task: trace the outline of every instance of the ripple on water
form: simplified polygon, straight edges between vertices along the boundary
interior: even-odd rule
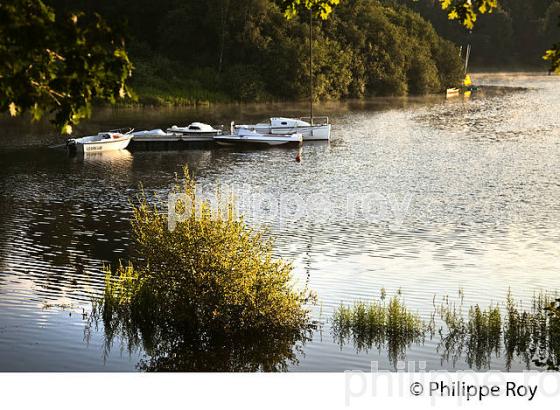
[[[254,210],[254,200],[239,202],[250,224],[267,224],[277,243],[276,254],[293,260],[297,284],[307,284],[319,294],[320,305],[312,308],[313,316],[324,325],[304,347],[297,370],[322,370],[369,369],[371,359],[379,362],[381,368],[392,368],[385,348],[357,352],[353,345],[339,346],[331,334],[329,317],[339,304],[378,298],[382,287],[391,295],[400,291],[410,309],[429,319],[435,301],[446,295],[456,299],[461,288],[466,303],[488,305],[504,299],[510,287],[513,296],[528,302],[533,293],[546,289],[559,289],[560,193],[558,162],[560,158],[559,82],[545,77],[483,77],[479,80],[485,84],[523,86],[530,80],[533,88],[511,93],[491,89],[468,100],[434,100],[402,109],[389,104],[384,110],[335,110],[332,143],[303,145],[303,163],[295,162],[295,149],[274,149],[254,151],[234,149],[198,150],[179,152],[122,152],[110,157],[68,158],[53,150],[31,149],[1,152],[0,195],[2,200],[0,248],[0,358],[3,370],[133,370],[139,353],[131,356],[117,348],[104,357],[101,331],[85,336],[80,310],[88,307],[92,296],[100,294],[104,284],[103,265],[125,259],[130,252],[129,199],[136,197],[138,184],[164,198],[183,164],[188,163],[202,189],[212,192],[216,186],[239,188],[243,193],[269,195],[291,201],[296,193],[304,203],[302,215],[286,222],[273,207]],[[408,348],[407,360],[426,360],[429,368],[469,368],[465,361],[442,360],[436,337]],[[355,213],[348,203],[349,195],[370,194],[367,213]],[[503,359],[492,359],[492,368],[504,368]],[[44,309],[45,303],[65,308]]]

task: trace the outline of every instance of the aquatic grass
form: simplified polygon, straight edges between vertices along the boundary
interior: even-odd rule
[[[523,310],[519,304],[514,301],[510,290],[508,293],[506,301],[506,315],[504,327],[504,343],[506,362],[506,368],[509,369],[515,356],[522,356],[525,363],[531,363],[530,353],[533,323],[535,319],[535,315]],[[533,312],[537,306],[533,302]]]
[[[532,336],[531,345],[530,349],[532,354],[534,364],[540,367],[544,367],[550,370],[560,370],[560,299],[554,300],[549,294],[544,297],[534,298],[533,303],[533,310],[538,309],[538,313],[533,319],[531,324]]]
[[[419,316],[409,311],[399,296],[393,296],[387,303],[383,300],[368,303],[361,301],[356,302],[353,306],[346,306],[342,304],[335,310],[332,321],[332,327],[335,338],[342,345],[351,338],[358,351],[367,350],[375,346],[379,349],[386,347],[391,361],[394,365],[402,357],[407,346],[413,343],[423,341],[427,328]],[[385,298],[385,291],[380,294]]]
[[[340,344],[352,342],[357,351],[387,347],[389,359],[393,364],[404,356],[410,344],[422,341],[425,337],[434,335],[436,327],[440,338],[437,348],[442,361],[451,361],[455,367],[458,361],[464,359],[469,366],[478,370],[491,368],[493,357],[499,358],[504,353],[506,369],[510,369],[514,359],[521,359],[528,369],[533,365],[550,369],[558,370],[560,359],[560,299],[555,300],[546,292],[535,294],[527,308],[515,301],[509,291],[505,302],[483,307],[477,304],[468,307],[464,307],[464,292],[460,289],[458,302],[453,301],[446,295],[438,306],[435,295],[432,301],[433,309],[429,321],[424,321],[417,315],[410,312],[397,295],[386,301],[367,303],[360,301],[351,306],[340,305],[335,311],[332,322],[333,334]],[[381,295],[385,298],[385,293],[382,289]]]
[[[485,368],[489,368],[492,354],[499,355],[501,345],[502,325],[502,320],[500,310],[498,306],[491,306],[482,310],[478,304],[470,308],[466,330],[467,339],[466,348],[466,360],[470,367],[474,367],[478,369]]]
[[[444,297],[443,302],[438,306],[435,305],[435,296],[434,303],[435,311],[434,316],[438,315],[443,322],[445,326],[440,326],[438,331],[440,338],[440,342],[436,350],[442,354],[442,360],[448,361],[451,360],[454,366],[462,356],[465,346],[466,325],[462,310],[462,303],[458,306],[454,303],[450,304],[448,297]]]

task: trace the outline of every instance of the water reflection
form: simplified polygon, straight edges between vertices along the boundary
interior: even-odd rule
[[[133,159],[131,151],[126,150],[118,150],[120,151],[97,152],[93,152],[77,153],[73,155],[77,158],[82,159],[85,163],[94,164],[106,164],[112,168],[115,167],[118,169],[111,169],[112,172],[119,171],[124,172],[132,166]]]
[[[147,356],[138,363],[137,368],[143,371],[172,371],[191,372],[195,371],[214,372],[249,372],[264,371],[268,372],[287,371],[290,366],[295,366],[299,363],[297,355],[302,353],[305,338],[288,339],[266,338],[249,338],[233,339],[213,338],[209,340],[193,342],[200,335],[195,335],[191,338],[185,338],[161,340],[153,346],[143,346]]]
[[[101,305],[95,305],[91,314],[87,318],[85,337],[90,339],[92,331],[104,328],[104,354],[107,356],[115,346],[132,354],[142,352],[142,358],[136,365],[137,369],[143,371],[218,372],[249,372],[264,371],[268,372],[287,371],[290,367],[299,365],[298,356],[302,356],[305,343],[311,340],[317,324],[309,324],[297,330],[264,334],[244,334],[234,331],[217,333],[203,329],[179,329],[174,326],[163,323],[152,323],[138,317],[116,317],[104,311]]]

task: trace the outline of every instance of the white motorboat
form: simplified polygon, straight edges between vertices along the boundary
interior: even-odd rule
[[[216,142],[221,145],[246,144],[254,144],[274,146],[274,145],[293,144],[300,144],[303,139],[302,133],[282,134],[262,134],[250,129],[240,127],[235,129],[233,135],[219,135],[213,137]]]
[[[69,150],[78,152],[87,153],[101,152],[114,151],[126,149],[134,135],[127,133],[123,133],[110,131],[108,132],[102,132],[92,136],[87,136],[79,138],[74,138],[68,139],[66,144]]]
[[[194,122],[186,127],[179,127],[174,125],[166,130],[166,132],[181,135],[184,141],[198,141],[203,142],[208,141],[212,141],[214,136],[222,135],[222,130],[214,128],[211,125],[199,122]]]
[[[328,117],[313,117],[313,124],[305,120],[310,119],[305,117],[300,119],[281,117],[274,117],[269,119],[269,121],[251,125],[237,125],[236,128],[244,128],[255,131],[262,134],[284,134],[301,133],[304,141],[320,140],[327,141],[330,139],[331,129],[331,125],[329,122]]]
[[[165,132],[161,129],[154,129],[152,130],[146,130],[134,132],[132,133],[133,137],[133,142],[173,142],[181,140],[181,134],[178,134],[169,132]]]

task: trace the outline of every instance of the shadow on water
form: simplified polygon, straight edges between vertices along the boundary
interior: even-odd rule
[[[91,314],[85,317],[86,322],[84,339],[89,340],[93,334],[103,329],[104,357],[108,357],[114,348],[129,352],[131,356],[140,353],[142,357],[135,367],[141,371],[218,372],[253,372],[260,371],[271,372],[286,371],[290,368],[299,364],[298,357],[305,355],[303,349],[306,343],[311,340],[318,326],[316,322],[303,322],[297,327],[286,327],[281,329],[273,325],[266,331],[240,331],[236,329],[216,329],[191,324],[179,325],[181,318],[160,315],[157,321],[131,310],[110,307],[106,299],[94,301]],[[167,310],[154,302],[150,309],[154,312]]]
[[[285,335],[278,337],[249,336],[249,335],[235,337],[211,336],[198,333],[186,334],[158,334],[149,339],[137,338],[128,339],[126,348],[130,351],[141,349],[144,353],[143,358],[137,363],[136,368],[141,371],[218,372],[250,372],[263,371],[268,372],[287,371],[289,367],[294,366],[298,364],[297,356],[303,353],[303,347],[306,341],[310,340],[310,334]],[[108,335],[105,341],[105,347],[107,354],[114,346],[114,340]]]

